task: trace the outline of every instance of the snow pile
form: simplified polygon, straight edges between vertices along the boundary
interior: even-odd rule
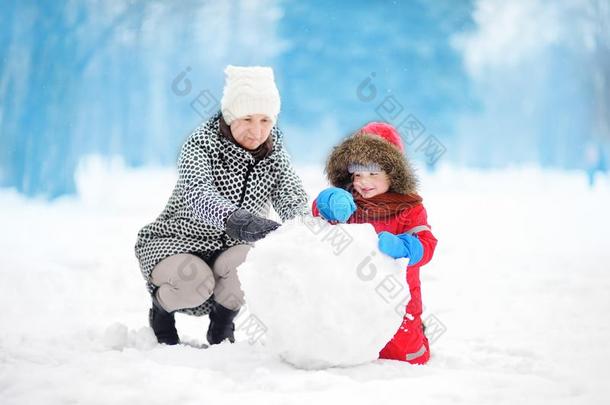
[[[104,347],[108,349],[121,351],[125,348],[135,348],[141,350],[149,350],[157,345],[157,340],[151,328],[147,327],[142,327],[137,330],[129,330],[126,325],[116,322],[106,328],[102,337],[102,343]]]
[[[12,190],[0,189],[0,308],[0,404],[101,404],[150,405],[214,403],[225,405],[347,403],[351,405],[396,404],[407,395],[411,404],[604,404],[610,397],[610,323],[608,230],[610,226],[610,178],[601,176],[593,189],[588,187],[586,173],[545,171],[533,168],[517,168],[484,172],[441,165],[433,174],[420,170],[423,197],[432,229],[439,242],[433,260],[420,270],[424,308],[422,316],[430,342],[431,360],[423,367],[397,361],[379,360],[354,367],[335,367],[307,372],[282,361],[257,339],[247,305],[236,321],[236,343],[205,347],[208,318],[176,314],[176,323],[183,345],[171,346],[155,344],[147,320],[151,303],[133,249],[138,229],[158,216],[175,184],[175,168],[113,169],[105,166],[82,174],[83,196],[50,202],[27,199]],[[322,167],[296,167],[311,197],[327,186]],[[378,277],[363,284],[378,291],[396,309],[402,298]],[[268,237],[282,239],[280,254],[288,256],[295,243],[288,224]],[[329,255],[318,246],[305,261],[307,271],[315,275],[316,261]],[[328,284],[333,269],[329,267],[326,282],[306,294],[309,306],[327,304],[333,295],[314,302],[313,293]],[[366,324],[344,341],[351,347],[372,327]],[[339,245],[339,240],[322,228],[316,236],[326,244]],[[315,321],[313,334],[293,340],[309,342],[322,332],[319,319]],[[286,300],[279,288],[267,297],[276,307]],[[339,285],[351,290],[355,266]],[[374,248],[368,245],[357,253],[363,261]],[[346,328],[344,311],[332,323]],[[244,290],[254,306],[256,287]],[[359,310],[359,315],[364,325],[370,312]],[[344,263],[356,249],[339,254]],[[271,270],[259,266],[247,274]],[[278,258],[290,267],[297,261]],[[270,279],[264,273],[252,282]],[[260,249],[265,248],[265,239],[251,253]],[[264,315],[255,308],[250,315]],[[360,235],[349,226],[351,236]]]
[[[371,224],[351,225],[331,225],[319,218],[303,217],[285,223],[282,227],[257,243],[238,270],[249,311],[260,320],[266,330],[265,342],[268,348],[289,363],[300,368],[311,369],[362,364],[377,359],[379,352],[390,339],[401,324],[405,298],[408,293],[405,277],[407,259],[395,260],[377,250],[377,236]]]

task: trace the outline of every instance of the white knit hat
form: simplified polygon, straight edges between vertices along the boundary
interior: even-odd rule
[[[225,83],[221,105],[221,109],[223,117],[226,123],[230,125],[233,120],[252,114],[263,114],[269,116],[275,124],[280,110],[280,99],[279,92],[275,84],[273,70],[269,67],[251,66],[253,67],[243,67],[228,65],[225,70]]]

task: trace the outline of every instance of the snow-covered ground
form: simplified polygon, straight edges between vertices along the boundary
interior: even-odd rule
[[[484,173],[443,167],[433,174],[422,173],[422,193],[431,224],[439,242],[434,260],[421,270],[425,315],[433,337],[431,362],[424,366],[382,360],[359,366],[311,371],[297,369],[277,359],[259,342],[251,344],[241,330],[236,345],[225,344],[204,350],[186,345],[171,347],[156,345],[147,324],[149,302],[133,251],[137,230],[161,211],[173,187],[174,169],[152,168],[126,171],[118,161],[109,165],[94,159],[83,165],[78,177],[80,198],[68,198],[50,203],[25,199],[10,190],[0,190],[0,404],[83,404],[254,403],[412,403],[416,404],[479,403],[608,403],[610,370],[610,302],[607,292],[610,288],[610,181],[604,180],[589,190],[584,174],[547,172],[529,168]],[[180,337],[195,346],[203,342],[208,319],[177,315]],[[312,196],[325,185],[320,167],[298,168]]]

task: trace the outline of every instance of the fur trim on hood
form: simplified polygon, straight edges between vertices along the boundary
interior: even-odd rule
[[[389,191],[401,194],[417,193],[418,180],[410,163],[405,156],[398,151],[392,144],[378,137],[359,133],[347,139],[334,148],[326,163],[325,172],[329,181],[333,186],[352,191],[352,176],[348,171],[348,164],[353,163],[367,165],[373,163],[379,164],[387,174],[391,183]]]

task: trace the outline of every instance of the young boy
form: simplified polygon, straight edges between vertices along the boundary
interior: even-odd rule
[[[426,211],[416,190],[418,182],[411,166],[403,154],[404,149],[399,134],[390,124],[372,122],[368,124],[354,135],[335,147],[327,162],[325,171],[333,187],[323,190],[314,202],[312,209],[314,216],[321,216],[332,223],[371,223],[378,234],[378,246],[380,251],[394,258],[409,258],[406,277],[410,292],[410,300],[406,306],[402,324],[393,337],[380,352],[380,358],[405,361],[414,364],[424,364],[429,360],[430,350],[421,319],[422,305],[419,272],[420,268],[431,260],[437,241],[428,225]]]

